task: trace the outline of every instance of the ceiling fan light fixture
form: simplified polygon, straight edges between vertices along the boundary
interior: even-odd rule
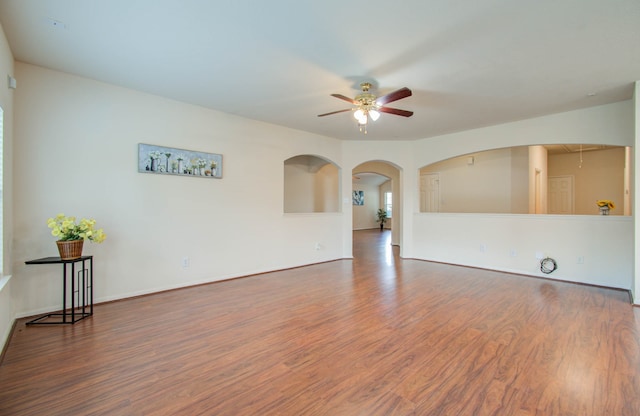
[[[354,117],[358,122],[360,124],[367,124],[368,118],[366,110],[360,109],[359,109],[354,112]]]
[[[373,120],[371,121],[377,121],[380,116],[380,112],[374,109],[373,109],[368,112],[369,113],[369,117]]]

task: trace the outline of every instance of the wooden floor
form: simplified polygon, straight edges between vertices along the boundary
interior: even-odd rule
[[[98,305],[93,317],[67,327],[28,327],[18,321],[0,368],[0,415],[455,415],[640,415],[640,308],[631,307],[627,292],[412,260],[400,260],[389,244],[390,233],[373,230],[354,232],[354,260],[344,260]]]

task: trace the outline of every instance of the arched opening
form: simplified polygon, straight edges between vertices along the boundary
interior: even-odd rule
[[[284,213],[303,213],[340,212],[339,196],[339,168],[331,161],[312,155],[300,155],[284,160]]]
[[[463,155],[435,163],[420,169],[420,212],[538,214],[599,215],[598,201],[607,200],[613,202],[616,208],[610,211],[612,215],[630,215],[630,170],[629,148],[615,146],[571,144],[573,145],[525,146],[497,149]]]
[[[390,233],[390,245],[400,246],[402,218],[402,200],[400,174],[400,169],[391,163],[383,161],[369,161],[356,166],[352,171],[352,191],[364,191],[364,206],[353,206],[353,230],[375,229],[379,231],[380,227],[376,213],[381,209],[388,213],[388,218],[383,227],[385,231]],[[354,237],[354,242],[358,241]]]
[[[383,209],[386,215],[386,219],[382,225],[385,229],[391,229],[391,220],[393,216],[393,205],[386,203],[389,195],[392,195],[391,182],[391,178],[377,173],[369,172],[361,172],[352,176],[352,187],[353,201],[352,218],[353,230],[378,229],[382,223],[378,221],[377,213],[379,209]],[[389,209],[385,209],[390,205]]]

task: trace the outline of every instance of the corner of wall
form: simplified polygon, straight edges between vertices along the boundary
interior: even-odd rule
[[[13,323],[15,322],[15,315],[13,305],[11,298],[11,276],[2,276],[0,279],[0,346],[1,344],[0,351],[4,351],[13,327]]]
[[[632,302],[635,304],[640,304],[636,299],[638,298],[637,293],[640,293],[640,279],[637,274],[640,270],[640,257],[638,254],[638,249],[640,246],[640,223],[636,213],[637,209],[640,205],[640,153],[639,149],[640,145],[640,80],[635,82],[633,98],[632,99],[634,107],[634,123],[635,127],[634,134],[634,158],[633,165],[634,169],[633,180],[634,184],[633,191],[632,213],[634,230],[633,249],[634,257],[632,273],[632,277],[633,281],[631,287]]]

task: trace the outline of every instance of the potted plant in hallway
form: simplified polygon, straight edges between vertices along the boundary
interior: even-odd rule
[[[378,209],[377,214],[377,218],[376,222],[379,222],[380,224],[380,231],[383,231],[384,225],[386,223],[388,216],[387,218],[387,213],[386,211],[382,209]]]

